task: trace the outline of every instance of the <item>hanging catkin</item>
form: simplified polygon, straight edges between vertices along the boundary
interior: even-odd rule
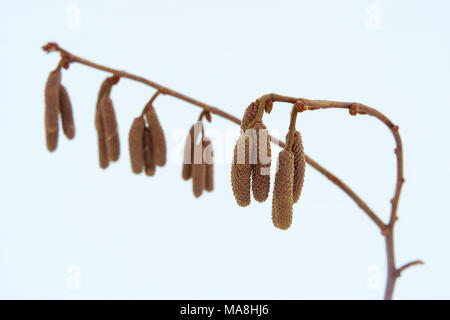
[[[275,177],[272,205],[272,220],[274,225],[278,228],[284,230],[288,229],[292,222],[293,191],[294,163],[294,154],[284,148],[279,154],[277,171]]]
[[[61,116],[62,127],[64,133],[68,139],[73,139],[75,132],[74,126],[73,113],[71,103],[68,93],[66,89],[63,85],[59,85],[59,108]]]
[[[120,143],[118,133],[118,129],[116,117],[112,101],[109,96],[105,96],[100,104],[101,112],[103,119],[105,137],[106,141],[107,151],[108,157],[110,161],[117,161],[119,157],[120,153]]]
[[[254,127],[254,132],[251,136],[256,140],[257,149],[256,147],[256,162],[253,166],[252,171],[252,191],[254,199],[259,202],[263,202],[267,199],[270,189],[270,176],[271,156],[270,139],[265,125],[259,122],[257,122]]]
[[[144,147],[144,154],[145,172],[147,176],[153,176],[155,173],[156,169],[155,165],[153,149],[152,142],[151,132],[147,126],[144,130],[144,135],[143,139]]]
[[[132,171],[137,174],[141,173],[143,169],[144,165],[144,137],[145,121],[143,117],[138,117],[134,119],[134,120],[130,129],[128,140],[129,140],[129,149]]]
[[[149,127],[151,131],[152,141],[155,163],[158,166],[164,166],[166,162],[166,142],[164,132],[158,118],[154,108],[151,104],[147,109],[146,116]]]
[[[58,126],[59,104],[59,90],[61,75],[61,73],[59,69],[50,72],[48,77],[45,88],[45,119],[46,141],[47,148],[49,151],[53,151],[57,148],[58,134]]]
[[[108,93],[112,86],[112,82],[110,78],[106,78],[102,83],[100,87],[96,104],[95,124],[98,138],[99,160],[100,167],[103,169],[107,168],[109,165],[109,159],[107,149],[106,139],[102,113],[101,110],[101,105],[104,97]]]
[[[194,145],[194,154],[192,168],[192,177],[193,193],[196,198],[201,196],[205,187],[206,165],[203,159],[203,143],[201,140],[199,144]]]
[[[242,133],[238,139],[234,149],[234,154],[232,166],[231,171],[231,177],[232,187],[233,193],[238,205],[244,207],[250,205],[250,183],[252,168],[249,157],[250,140],[248,136]]]
[[[202,122],[198,121],[192,126],[186,139],[184,151],[183,165],[182,170],[182,178],[185,180],[189,180],[192,175],[192,167],[194,148],[195,143],[198,138],[199,134],[202,133]]]
[[[248,128],[249,124],[255,119],[258,109],[258,100],[255,100],[257,101],[251,103],[246,109],[244,113],[244,115],[241,122],[241,129],[245,132]]]
[[[211,141],[209,139],[205,139],[204,142],[204,160],[206,164],[205,185],[205,190],[209,192],[213,191],[214,187],[214,164],[213,157],[214,157],[212,145]]]
[[[109,160],[107,152],[106,141],[105,132],[104,134],[103,118],[101,114],[101,109],[97,106],[95,117],[95,123],[97,134],[98,139],[99,159],[100,168],[105,169],[107,168],[109,164]]]
[[[303,147],[301,134],[297,131],[295,131],[294,138],[292,146],[292,152],[294,155],[294,168],[293,191],[293,201],[295,204],[299,200],[301,193],[304,181],[305,169],[305,156]]]

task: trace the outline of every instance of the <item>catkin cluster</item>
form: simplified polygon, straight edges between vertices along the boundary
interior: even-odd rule
[[[110,99],[110,94],[112,87],[116,82],[115,78],[111,77],[104,80],[100,88],[96,105],[95,122],[98,140],[99,160],[100,167],[104,169],[108,167],[110,162],[118,161],[120,154],[120,144],[118,132],[118,126],[115,112],[111,98]]]
[[[204,136],[203,123],[199,120],[191,127],[185,144],[182,171],[182,177],[184,180],[188,180],[192,178],[192,187],[194,196],[198,198],[202,195],[204,190],[209,192],[213,191],[214,185],[214,173],[213,150],[211,140]]]
[[[61,118],[63,132],[68,139],[72,139],[75,133],[73,115],[71,102],[67,90],[61,83],[61,72],[60,68],[58,68],[49,74],[45,87],[45,116],[44,114],[45,122],[46,141],[47,149],[52,152],[56,149],[58,140],[59,122],[59,118]]]
[[[129,149],[131,166],[133,173],[140,174],[144,169],[147,176],[153,176],[156,170],[156,166],[164,166],[166,162],[166,142],[164,132],[153,106],[150,102],[145,107],[143,114],[140,116],[135,118],[130,129],[129,136]]]
[[[262,122],[258,121],[253,125],[259,106],[259,101],[257,100],[248,106],[244,113],[241,123],[241,133],[235,146],[231,170],[231,178],[233,193],[238,205],[245,207],[249,205],[251,201],[250,190],[251,189],[254,199],[259,202],[263,202],[267,199],[270,189],[270,179],[271,151],[268,130]]]

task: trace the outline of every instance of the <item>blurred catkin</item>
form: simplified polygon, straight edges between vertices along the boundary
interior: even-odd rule
[[[70,99],[68,93],[66,89],[63,85],[59,85],[59,106],[61,117],[63,131],[67,138],[71,140],[74,136],[75,132],[74,124],[72,107]]]
[[[194,145],[194,160],[192,166],[192,177],[193,193],[196,198],[201,196],[205,187],[206,165],[203,159],[203,144],[201,140],[199,144]]]
[[[234,196],[238,205],[244,207],[250,205],[250,183],[252,168],[249,157],[250,140],[249,136],[242,133],[238,139],[234,149],[234,154],[231,171],[231,176],[232,188]]]
[[[144,137],[145,121],[143,117],[138,117],[134,119],[134,120],[130,129],[128,140],[129,140],[129,149],[132,171],[137,174],[141,173],[143,169],[144,165]]]
[[[144,131],[143,144],[144,142],[144,154],[145,172],[147,176],[152,176],[154,175],[156,170],[154,158],[154,157],[151,134],[150,130],[147,128],[145,128]]]
[[[259,202],[264,202],[268,197],[270,189],[270,178],[271,156],[270,137],[269,139],[268,131],[265,125],[259,122],[257,122],[254,127],[254,132],[252,135],[253,139],[256,139],[256,143],[257,147],[255,156],[257,157],[256,162],[253,166],[252,171],[252,191],[254,199]]]
[[[61,75],[60,69],[56,69],[50,73],[47,79],[45,90],[45,119],[46,141],[47,148],[49,151],[53,151],[57,148],[58,134],[58,127],[59,105],[59,90]]]
[[[118,133],[118,129],[116,117],[112,101],[109,96],[105,96],[100,104],[101,112],[103,119],[104,130],[106,142],[108,157],[110,161],[116,161],[119,159],[120,151],[120,143]]]
[[[107,152],[106,141],[105,132],[104,134],[103,118],[101,114],[101,109],[98,107],[96,110],[95,119],[95,123],[97,134],[98,139],[99,159],[100,168],[105,169],[107,168],[109,164],[109,160]]]
[[[164,132],[158,118],[154,108],[152,105],[149,105],[146,114],[147,121],[151,132],[155,163],[158,166],[164,166],[166,162],[166,142]]]
[[[294,154],[284,148],[279,154],[277,171],[275,177],[272,206],[272,216],[273,224],[278,228],[284,230],[288,229],[292,222],[293,191],[294,165]]]
[[[194,146],[197,139],[200,133],[202,133],[202,122],[198,121],[192,126],[186,139],[184,151],[184,155],[182,171],[182,178],[185,180],[189,180],[192,175],[192,167],[194,150]]]
[[[246,109],[244,113],[244,115],[241,122],[241,129],[245,132],[248,128],[249,124],[255,119],[258,109],[258,100],[255,100],[257,101],[251,103]]]
[[[213,191],[214,187],[214,161],[213,157],[214,157],[212,145],[211,141],[209,139],[205,139],[204,142],[204,160],[206,164],[205,186],[205,190],[209,192]]]
[[[292,152],[294,155],[294,168],[293,191],[293,201],[295,204],[299,200],[301,193],[304,181],[305,169],[305,157],[302,140],[301,134],[297,130],[294,135],[294,138],[292,146]]]

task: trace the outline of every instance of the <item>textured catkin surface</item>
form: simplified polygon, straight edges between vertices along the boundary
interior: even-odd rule
[[[100,168],[104,169],[109,166],[109,159],[107,151],[105,131],[104,128],[103,118],[101,110],[101,105],[102,101],[106,94],[110,89],[112,84],[110,78],[106,78],[102,83],[100,87],[97,99],[96,106],[95,123],[97,134],[98,139],[99,159]]]
[[[156,170],[154,158],[153,148],[152,143],[151,132],[149,128],[145,128],[144,131],[143,141],[144,147],[144,154],[145,172],[147,176],[152,176],[154,175]]]
[[[271,156],[270,139],[269,141],[268,131],[263,123],[257,122],[254,127],[255,130],[251,137],[256,140],[256,159],[255,163],[252,168],[252,191],[254,199],[259,202],[264,202],[268,197],[270,189],[270,176]]]
[[[292,222],[293,191],[294,161],[294,154],[283,148],[279,155],[278,162],[278,168],[275,177],[272,206],[272,220],[275,227],[284,230],[288,229]]]
[[[207,140],[204,140],[204,158],[206,166],[205,179],[205,190],[209,192],[213,191],[214,187],[214,161],[213,157],[214,155],[211,141],[209,139],[205,139]]]
[[[257,113],[258,107],[258,100],[255,100],[257,101],[251,103],[246,109],[244,113],[244,115],[241,122],[241,128],[245,133],[245,130],[247,130],[249,125],[255,118]]]
[[[237,142],[235,147],[231,171],[231,176],[232,188],[234,196],[238,205],[244,207],[250,205],[250,181],[251,177],[252,167],[249,160],[249,148],[250,144],[249,140],[250,138],[242,133]]]
[[[120,143],[118,133],[118,129],[115,111],[111,99],[107,96],[105,96],[100,104],[101,112],[103,119],[104,130],[106,142],[107,150],[108,157],[110,161],[116,161],[119,159],[120,151]]]
[[[66,89],[63,85],[59,85],[59,108],[61,116],[62,127],[64,133],[68,139],[72,139],[74,137],[75,133],[73,114],[70,98]]]
[[[61,73],[59,69],[51,72],[50,73],[47,79],[44,95],[45,95],[45,120],[46,142],[47,147],[49,151],[53,151],[57,148],[58,134],[58,127],[59,105],[59,87],[60,85]]]
[[[142,172],[144,165],[144,137],[145,121],[142,117],[138,117],[133,120],[132,125],[130,129],[128,140],[129,144],[129,150],[131,166],[134,173],[138,174]]]
[[[205,187],[206,167],[205,161],[203,159],[203,143],[201,142],[194,146],[194,151],[195,157],[192,166],[192,179],[193,193],[196,198],[201,196]]]
[[[302,140],[301,134],[296,130],[294,137],[292,148],[292,152],[294,155],[294,168],[293,191],[293,201],[295,204],[299,200],[301,193],[304,181],[305,171],[305,157]]]
[[[146,115],[147,121],[149,125],[151,132],[153,149],[154,153],[155,164],[158,166],[164,166],[166,162],[166,143],[165,136],[163,130],[153,106],[149,106]]]
[[[104,131],[103,118],[101,114],[101,109],[97,106],[95,117],[95,123],[97,134],[98,139],[99,159],[100,168],[105,169],[109,166],[109,160],[107,152],[106,141],[106,139]]]

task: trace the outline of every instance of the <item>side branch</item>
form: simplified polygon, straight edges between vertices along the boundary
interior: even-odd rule
[[[412,266],[418,265],[422,265],[425,263],[421,260],[417,260],[410,262],[397,269],[397,277],[400,277],[402,272],[406,269]]]

